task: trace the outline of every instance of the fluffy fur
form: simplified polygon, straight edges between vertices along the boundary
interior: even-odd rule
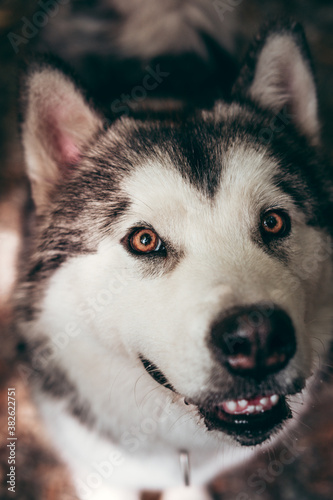
[[[31,370],[29,374],[39,406],[61,455],[73,472],[80,498],[127,498],[138,489],[165,489],[177,487],[182,481],[178,466],[178,451],[186,449],[192,462],[192,484],[202,487],[220,471],[249,455],[252,449],[238,445],[236,438],[216,429],[209,429],[199,409],[224,400],[274,393],[287,397],[291,410],[308,391],[299,394],[315,369],[314,351],[329,344],[332,326],[331,192],[326,163],[321,157],[315,86],[303,34],[298,25],[275,26],[266,31],[252,48],[235,87],[233,103],[217,102],[213,110],[188,110],[158,118],[123,117],[107,128],[68,76],[48,64],[34,65],[26,78],[23,141],[38,215],[32,248],[17,292],[16,325],[27,343]],[[263,309],[283,309],[294,323],[297,352],[282,370],[256,381],[231,374],[215,357],[210,344],[211,325],[223,311],[254,304]],[[129,252],[127,236],[134,227],[153,227],[164,243],[167,253],[139,256]],[[292,224],[290,234],[286,239],[265,241],[259,229],[262,212],[274,208],[288,212]],[[145,369],[142,360],[148,360],[163,380],[162,386]],[[191,498],[207,496],[203,490],[191,491]],[[280,425],[265,438],[279,436]]]

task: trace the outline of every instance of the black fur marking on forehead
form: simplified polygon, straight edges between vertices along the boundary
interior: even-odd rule
[[[214,196],[220,184],[222,159],[220,153],[221,135],[217,127],[213,124],[208,124],[201,126],[189,126],[186,124],[175,132],[175,139],[178,147],[172,151],[175,156],[174,161],[184,177],[188,179],[194,185],[210,197]],[[179,158],[176,157],[178,152]]]
[[[175,115],[171,121],[138,123],[136,129],[127,136],[127,143],[131,156],[135,155],[134,164],[141,164],[149,160],[154,159],[163,163],[172,164],[177,171],[197,189],[210,198],[214,197],[223,179],[224,168],[229,168],[224,161],[225,155],[230,149],[239,147],[250,152],[257,151],[272,159],[272,174],[273,182],[292,198],[296,206],[303,211],[311,222],[327,227],[330,221],[328,215],[330,208],[330,191],[332,183],[327,173],[327,162],[321,158],[320,151],[309,145],[306,139],[298,133],[293,123],[286,123],[279,132],[274,131],[266,141],[262,131],[270,130],[271,121],[277,117],[271,112],[260,109],[256,104],[248,101],[239,106],[237,113],[217,117],[213,110],[203,121],[201,112]],[[314,217],[314,211],[318,214]]]
[[[137,164],[143,164],[150,160],[156,160],[163,164],[171,165],[189,182],[208,197],[213,197],[220,183],[221,169],[220,145],[222,124],[216,124],[213,120],[209,123],[204,123],[200,114],[191,110],[187,110],[187,112],[175,114],[171,118],[158,121],[150,121],[138,123],[137,129],[127,136],[126,141],[131,153],[135,152]]]

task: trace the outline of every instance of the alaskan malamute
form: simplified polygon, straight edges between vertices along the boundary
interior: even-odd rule
[[[332,186],[329,181],[327,165],[321,154],[316,89],[307,44],[300,25],[278,23],[263,31],[250,50],[233,88],[231,102],[219,100],[210,110],[176,106],[161,111],[162,103],[126,113],[109,125],[70,76],[49,62],[33,63],[26,76],[23,97],[23,145],[37,216],[31,247],[17,291],[16,324],[26,342],[30,361],[29,378],[42,414],[63,460],[68,464],[80,499],[134,499],[142,489],[165,490],[165,498],[206,498],[204,486],[223,469],[235,464],[265,442],[269,444],[293,424],[293,411],[306,396],[318,362],[314,352],[324,353],[332,332]],[[147,75],[146,84],[153,86],[159,73],[153,68]],[[177,489],[190,481],[191,488]]]

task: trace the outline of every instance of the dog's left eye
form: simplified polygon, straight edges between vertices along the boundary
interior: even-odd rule
[[[128,242],[129,249],[134,253],[139,254],[151,254],[149,253],[164,251],[165,249],[162,241],[155,231],[151,229],[145,228],[140,228],[135,230],[129,235]]]

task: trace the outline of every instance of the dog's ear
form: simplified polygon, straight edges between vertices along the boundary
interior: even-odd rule
[[[38,212],[47,204],[50,196],[59,182],[71,174],[80,160],[81,154],[87,145],[102,128],[103,124],[102,120],[90,106],[72,79],[66,75],[60,70],[48,64],[39,64],[35,63],[28,70],[25,77],[22,99],[22,129],[23,143],[28,173],[31,182],[33,198]]]
[[[316,145],[319,141],[320,130],[318,118],[318,112],[316,88],[311,57],[303,30],[300,24],[279,22],[267,27],[258,35],[249,51],[243,67],[233,89],[233,96],[240,98],[245,98],[253,100],[262,108],[271,110],[276,114],[284,109],[286,115],[294,124],[300,133],[306,136],[311,144]]]

